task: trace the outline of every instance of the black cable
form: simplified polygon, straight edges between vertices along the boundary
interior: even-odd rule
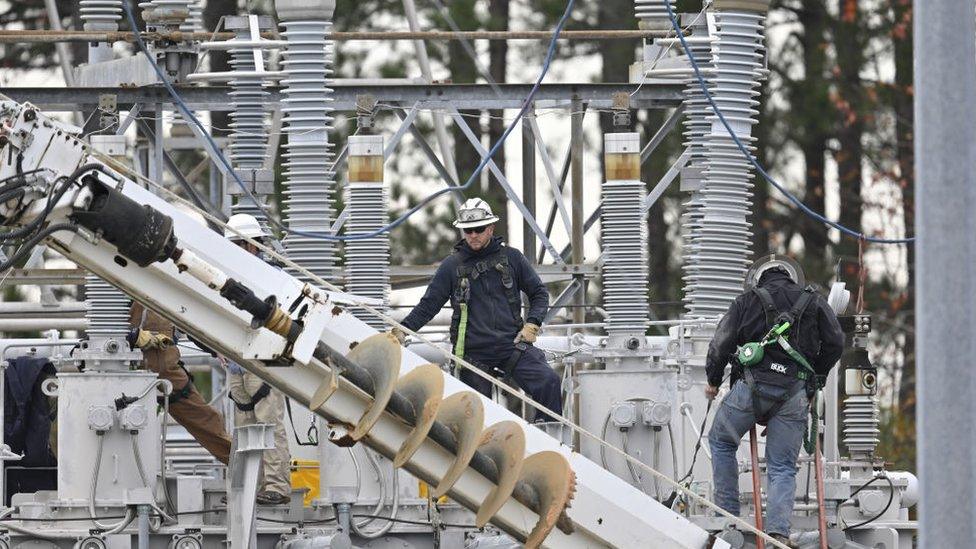
[[[0,263],[0,273],[7,271],[28,254],[34,246],[35,246],[42,240],[51,234],[58,231],[65,230],[75,232],[79,230],[78,226],[68,223],[62,223],[53,225],[41,230],[30,239],[23,244],[11,258],[4,262]]]
[[[873,517],[869,519],[853,525],[845,527],[842,531],[846,532],[850,530],[862,527],[875,521],[885,514],[893,503],[895,487],[891,479],[887,475],[883,475],[874,478],[856,491],[852,493],[852,497],[858,492],[877,479],[883,478],[889,483],[889,498],[887,503],[881,511]]]
[[[0,233],[0,241],[8,240],[29,235],[42,224],[58,202],[72,185],[77,183],[78,177],[93,169],[97,169],[106,173],[105,168],[99,164],[89,163],[78,168],[66,179],[64,184],[59,189],[53,193],[48,195],[48,199],[44,211],[38,216],[26,225],[20,228],[4,233]]]
[[[22,180],[24,176],[49,170],[46,168],[37,168],[20,172],[14,175],[8,176],[4,178],[0,178],[0,184],[3,184],[9,181],[20,179],[20,183],[15,183],[8,185],[3,188],[0,188],[0,192],[7,190],[7,187],[12,188],[25,186],[26,181]]]
[[[863,484],[858,488],[850,495],[848,499],[850,499],[857,495],[859,492],[871,485],[875,482],[883,478],[885,475],[879,475],[873,477]]]
[[[354,514],[352,518],[370,518],[415,525],[432,526],[434,525],[428,521],[419,521],[396,518],[392,518],[388,516],[383,516],[363,514]],[[441,523],[439,524],[443,527],[448,527],[470,529],[477,529],[473,524],[463,524]]]
[[[692,476],[695,464],[700,450],[702,446],[702,441],[705,435],[705,427],[714,399],[710,399],[707,404],[706,409],[700,428],[699,434],[693,454],[693,458],[688,471],[678,482],[680,484]]]

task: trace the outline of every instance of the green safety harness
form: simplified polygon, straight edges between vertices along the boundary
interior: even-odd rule
[[[455,296],[458,306],[452,318],[452,332],[456,334],[454,354],[459,357],[464,357],[467,325],[469,316],[469,304],[471,293],[471,286],[474,281],[492,270],[498,271],[501,277],[506,297],[517,331],[521,329],[524,323],[521,314],[521,304],[514,280],[512,269],[504,249],[482,260],[470,265],[464,264],[462,258],[458,257],[459,265],[456,270],[457,282]],[[516,344],[514,351],[504,365],[504,377],[511,378],[512,371],[527,348],[525,344]]]
[[[736,359],[743,368],[743,378],[753,394],[753,407],[757,422],[764,426],[775,413],[794,393],[787,393],[784,397],[774,400],[774,404],[765,414],[761,413],[761,400],[764,395],[751,370],[762,363],[765,357],[765,348],[775,343],[799,366],[796,375],[797,379],[816,384],[810,403],[810,416],[804,438],[804,448],[811,455],[814,451],[819,425],[818,405],[822,389],[814,369],[807,359],[788,342],[789,330],[798,324],[807,306],[812,302],[817,292],[813,286],[807,286],[788,313],[780,313],[766,288],[757,287],[752,290],[759,298],[765,311],[767,324],[772,326],[760,342],[750,342],[738,347],[735,354]]]

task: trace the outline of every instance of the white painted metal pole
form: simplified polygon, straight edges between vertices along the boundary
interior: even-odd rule
[[[976,352],[976,337],[972,334],[976,318],[976,292],[972,291],[976,272],[976,180],[976,7],[973,0],[914,0],[915,67],[916,241],[917,300],[916,347],[918,370],[917,446],[921,488],[920,511],[920,547],[970,547],[976,535],[972,512],[976,504],[976,422],[976,378],[972,374],[972,358]]]

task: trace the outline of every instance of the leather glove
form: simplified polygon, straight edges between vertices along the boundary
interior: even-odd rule
[[[397,327],[393,327],[389,333],[397,339],[400,345],[404,345],[406,340],[406,335],[401,329]]]
[[[139,329],[133,337],[132,331],[127,338],[131,346],[134,341],[134,347],[144,350],[166,349],[173,344],[173,339],[164,334]]]
[[[521,330],[514,340],[515,343],[524,342],[531,344],[536,341],[540,328],[537,324],[527,323],[523,325]]]

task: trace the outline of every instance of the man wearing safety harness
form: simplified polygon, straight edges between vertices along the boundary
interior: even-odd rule
[[[523,389],[530,397],[558,414],[562,413],[560,377],[549,366],[542,351],[533,346],[548,307],[549,295],[541,280],[522,253],[505,245],[502,239],[493,235],[494,225],[498,220],[487,203],[479,198],[471,198],[462,205],[454,225],[463,232],[463,239],[456,244],[454,253],[445,259],[438,268],[423,298],[401,323],[413,332],[425,326],[450,299],[453,312],[450,333],[455,355],[463,357],[485,371]],[[491,396],[491,383],[464,368],[460,375],[460,379],[486,396]],[[524,321],[521,312],[521,293],[525,293],[529,301],[529,311]],[[547,414],[536,412],[535,421],[546,421],[550,419]],[[404,334],[397,328],[391,332],[403,342]]]
[[[284,421],[285,404],[283,395],[273,389],[259,377],[245,370],[236,363],[229,362],[229,396],[235,405],[235,426],[269,424],[274,426],[274,448],[263,451],[262,466],[256,500],[258,504],[273,505],[289,503],[291,498],[290,466],[291,456]],[[263,242],[268,236],[255,217],[248,214],[234,214],[228,221],[225,237],[250,253],[260,256],[260,250],[253,244],[241,238],[246,237]]]
[[[756,424],[767,426],[766,451],[768,482],[766,531],[774,538],[787,544],[794,501],[797,456],[807,428],[808,403],[842,353],[844,336],[836,316],[823,297],[811,286],[803,287],[800,267],[787,257],[771,255],[756,262],[747,274],[746,291],[736,299],[720,322],[709,348],[706,363],[708,386],[705,391],[709,401],[716,396],[723,379],[726,365],[732,363],[732,390],[721,403],[708,436],[713,458],[713,475],[716,503],[728,512],[738,515],[740,511],[738,466],[736,454],[741,438]]]

